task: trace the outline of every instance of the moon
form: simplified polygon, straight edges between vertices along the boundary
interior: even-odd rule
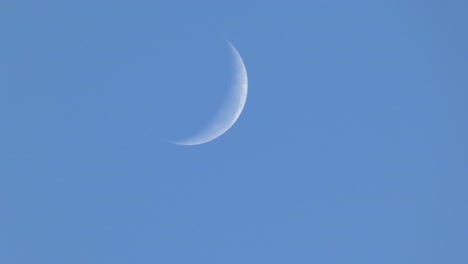
[[[234,72],[234,76],[229,93],[221,107],[215,115],[211,122],[197,133],[190,137],[180,140],[170,142],[179,145],[190,146],[203,144],[211,141],[221,136],[231,128],[238,119],[243,110],[246,102],[248,90],[248,83],[247,72],[243,61],[239,53],[232,43],[226,40],[233,56]]]

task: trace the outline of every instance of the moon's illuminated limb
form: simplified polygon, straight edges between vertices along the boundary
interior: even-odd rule
[[[247,98],[248,88],[248,82],[246,69],[243,61],[240,55],[234,46],[228,41],[227,41],[234,57],[235,75],[228,98],[216,115],[212,122],[202,130],[193,136],[179,141],[173,141],[172,143],[180,145],[197,145],[209,142],[219,137],[232,127],[239,117],[244,107]]]

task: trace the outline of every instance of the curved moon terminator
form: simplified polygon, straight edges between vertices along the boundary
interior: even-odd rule
[[[234,58],[234,79],[231,86],[229,94],[226,100],[210,124],[193,136],[179,141],[173,141],[172,143],[180,145],[197,145],[209,142],[219,137],[232,127],[239,117],[244,107],[247,98],[248,86],[248,82],[246,68],[240,55],[234,46],[227,40]]]

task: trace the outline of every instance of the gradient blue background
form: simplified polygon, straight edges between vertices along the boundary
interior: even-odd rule
[[[204,263],[296,263],[468,264],[468,137],[468,30],[467,1],[51,1],[0,1],[0,264],[110,263]],[[243,114],[231,130],[213,142],[195,147],[172,146],[168,141],[192,135],[212,118],[230,84],[232,58],[224,39],[230,40],[242,54],[249,76],[249,95]]]

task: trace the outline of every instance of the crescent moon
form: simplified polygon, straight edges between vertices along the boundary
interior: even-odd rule
[[[243,110],[246,102],[248,90],[248,83],[247,72],[243,61],[239,53],[232,43],[227,41],[234,59],[234,78],[229,93],[226,100],[213,119],[206,127],[191,137],[182,140],[170,142],[174,144],[187,146],[204,144],[218,138],[231,128],[238,119]]]

